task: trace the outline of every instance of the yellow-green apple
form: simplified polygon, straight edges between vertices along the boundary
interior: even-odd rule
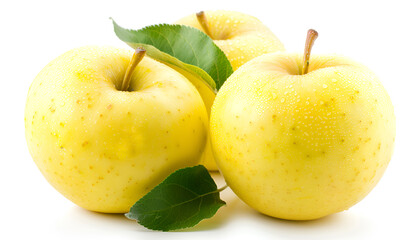
[[[367,67],[341,56],[331,55],[320,55],[311,57],[309,65],[309,53],[317,32],[309,30],[304,62],[301,55],[277,52],[265,55],[254,59],[244,65],[230,76],[219,91],[212,108],[210,123],[210,133],[215,159],[229,186],[248,205],[264,214],[279,218],[295,220],[306,220],[315,219],[347,209],[364,198],[380,180],[390,160],[393,150],[396,129],[394,111],[390,98],[378,79]]]
[[[137,200],[176,169],[197,164],[206,143],[208,123],[208,117],[205,106],[197,90],[183,75],[163,64],[144,56],[144,51],[137,49],[132,59],[130,51],[109,47],[82,47],[65,53],[47,65],[37,76],[31,86],[28,94],[25,112],[25,121],[26,137],[30,152],[36,164],[50,184],[66,197],[81,207],[98,212],[117,213],[127,212]]]
[[[218,11],[209,11],[201,12],[187,16],[175,22],[177,24],[187,25],[198,29],[204,32],[212,38],[217,46],[225,53],[235,71],[237,69],[242,65],[248,61],[256,57],[267,53],[284,50],[284,46],[279,40],[261,21],[254,17],[243,13],[232,11],[216,10]]]
[[[283,45],[273,33],[260,21],[255,17],[239,12],[218,10],[212,11],[201,12],[187,16],[177,21],[176,23],[193,27],[198,29],[204,32],[212,38],[217,46],[225,53],[233,68],[235,70],[248,61],[263,54],[278,51],[284,51]],[[189,78],[198,89],[205,103],[209,113],[216,95],[201,82],[194,79],[194,77]],[[210,143],[208,143],[204,152],[202,161],[206,167],[216,171],[217,167],[213,159]]]

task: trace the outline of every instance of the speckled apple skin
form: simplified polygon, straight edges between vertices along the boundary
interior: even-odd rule
[[[191,82],[196,88],[200,94],[206,108],[208,116],[210,116],[211,110],[212,105],[216,95],[206,84],[203,80],[188,72],[172,64],[171,67],[179,72]],[[208,135],[205,148],[200,158],[199,164],[204,165],[208,170],[213,171],[218,171],[218,169],[214,159],[211,147],[210,138],[210,134],[206,134]],[[207,133],[209,130],[207,127]]]
[[[82,47],[65,53],[47,65],[37,76],[31,86],[28,94],[25,112],[25,128],[28,147],[34,161],[50,184],[67,198],[83,208],[94,211],[112,213],[125,213],[141,197],[176,169],[197,164],[206,142],[208,123],[208,118],[205,106],[199,94],[192,84],[183,76],[169,67],[146,57],[137,66],[132,77],[130,92],[117,90],[116,86],[120,85],[131,57],[132,51],[106,47]]]
[[[244,65],[233,74],[222,87],[215,99],[211,113],[210,128],[212,145],[216,162],[228,184],[239,197],[250,206],[264,214],[279,218],[295,220],[311,220],[348,209],[361,200],[371,191],[381,178],[391,158],[396,132],[394,110],[389,96],[375,75],[365,67],[346,58],[338,56],[311,56],[308,75],[298,75],[301,69],[302,56],[296,54],[272,53],[254,59]]]
[[[280,41],[261,21],[254,17],[246,14],[234,11],[218,10],[214,11],[205,11],[205,15],[207,19],[210,31],[213,37],[215,44],[225,53],[233,68],[235,70],[248,61],[263,54],[278,51],[284,51],[284,46]],[[177,24],[181,24],[193,27],[198,29],[204,31],[197,19],[196,14],[192,14],[174,22]]]
[[[235,70],[248,61],[256,57],[267,53],[279,51],[284,51],[284,47],[280,40],[258,19],[250,15],[234,11],[218,10],[214,11],[205,11],[205,15],[208,21],[210,31],[214,39],[215,44],[225,53],[233,68]],[[198,89],[205,103],[209,113],[215,97],[215,94],[204,84],[191,75],[189,79]],[[212,155],[210,141],[208,143],[202,157],[201,163],[211,170],[218,170],[217,166]],[[181,24],[193,27],[198,29],[204,31],[197,19],[196,14],[192,14],[176,21],[176,24]]]

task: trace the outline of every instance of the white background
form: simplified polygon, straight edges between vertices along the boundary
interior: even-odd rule
[[[0,239],[58,238],[83,239],[254,239],[381,239],[389,238],[420,239],[419,227],[420,141],[419,113],[420,95],[419,59],[420,53],[420,18],[416,1],[291,1],[215,1],[127,1],[0,1],[0,35],[1,99],[0,136],[1,156],[0,179],[1,188],[0,203]],[[170,23],[187,14],[210,9],[222,9],[235,10],[256,16],[270,28],[284,44],[288,51],[302,52],[307,28],[315,28],[320,34],[313,49],[313,53],[337,53],[346,55],[370,67],[381,79],[392,99],[397,117],[397,137],[394,155],[384,176],[375,189],[361,202],[347,211],[314,221],[297,222],[274,219],[259,214],[244,204],[227,189],[222,195],[229,204],[222,208],[213,219],[203,221],[195,227],[186,231],[165,233],[150,231],[120,215],[107,215],[85,211],[63,197],[48,184],[32,161],[26,146],[23,117],[26,95],[31,82],[39,71],[49,62],[59,55],[73,48],[85,45],[110,45],[129,48],[114,35],[109,17],[113,17],[121,26],[135,29],[158,23]]]

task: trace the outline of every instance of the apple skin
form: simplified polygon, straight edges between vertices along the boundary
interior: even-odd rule
[[[25,112],[25,124],[27,144],[34,161],[49,183],[67,198],[83,208],[94,211],[110,213],[125,213],[140,198],[171,173],[177,169],[197,164],[205,146],[207,137],[208,117],[205,106],[197,90],[184,76],[167,66],[151,59],[146,56],[135,69],[130,84],[132,91],[118,91],[115,86],[120,84],[132,55],[132,51],[108,47],[82,47],[65,53],[47,65],[37,76],[31,86],[28,94]]]
[[[200,94],[206,108],[208,116],[210,116],[211,110],[212,105],[216,95],[203,81],[192,74],[174,65],[169,66],[176,70],[189,80],[196,88]],[[214,159],[211,147],[210,139],[210,135],[208,133],[208,137],[205,148],[200,158],[199,164],[204,165],[208,170],[213,171],[218,171],[218,168],[214,160]],[[210,130],[207,127],[207,132]]]
[[[365,67],[346,58],[338,56],[311,56],[308,74],[298,75],[302,67],[302,54],[271,53],[254,59],[244,65],[230,76],[217,95],[212,108],[210,123],[210,133],[213,150],[216,162],[231,189],[247,204],[260,212],[273,217],[292,220],[309,220],[346,210],[361,200],[371,191],[381,178],[391,158],[396,132],[394,111],[390,98],[376,76]]]
[[[213,36],[215,44],[225,53],[233,68],[235,70],[248,61],[263,54],[278,51],[284,51],[284,46],[274,34],[260,21],[254,17],[240,12],[220,10],[214,11],[204,11],[209,25],[209,29]],[[201,95],[210,115],[211,107],[216,94],[211,91],[199,80],[190,74],[186,73],[180,69],[175,67],[179,71],[185,75],[197,88]],[[211,145],[209,141],[202,157],[201,163],[210,170],[218,170],[217,166],[212,155]],[[194,13],[175,22],[177,24],[187,25],[198,29],[204,32]]]
[[[240,12],[220,10],[214,11],[205,11],[205,13],[214,42],[226,55],[230,62],[234,70],[238,69],[241,65],[254,58],[263,54],[278,51],[284,51],[284,46],[280,41],[261,21],[254,17]],[[190,26],[198,29],[204,32],[204,31],[197,19],[196,14],[192,14],[176,21],[175,23]]]

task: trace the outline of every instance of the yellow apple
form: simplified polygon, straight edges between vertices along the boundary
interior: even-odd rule
[[[221,88],[213,104],[210,122],[210,133],[215,159],[229,186],[248,205],[264,214],[279,218],[295,220],[309,220],[346,210],[364,198],[378,182],[386,169],[392,155],[395,137],[395,116],[390,98],[378,79],[368,68],[347,58],[334,55],[323,55],[313,56],[309,64],[308,59],[302,62],[302,55],[278,52],[265,55],[252,60],[233,73]]]
[[[233,11],[228,11],[219,10],[215,11],[208,11],[190,15],[179,20],[175,23],[194,27],[204,32],[210,36],[218,47],[225,53],[233,68],[235,70],[248,61],[263,54],[278,51],[284,51],[283,45],[278,39],[263,23],[253,16]],[[197,87],[205,103],[209,113],[215,97],[215,94],[202,83],[193,77],[189,77],[190,81]],[[202,157],[202,162],[209,170],[218,170],[213,158],[210,143],[208,142],[206,149]]]
[[[217,10],[215,11],[207,11],[187,16],[177,21],[176,24],[180,24],[190,26],[198,29],[204,32],[210,36],[218,47],[225,53],[231,64],[234,70],[238,69],[241,65],[254,58],[263,54],[278,51],[284,51],[284,46],[272,32],[260,21],[254,17],[243,13],[232,11]]]
[[[145,56],[138,65],[130,61],[132,54],[127,50],[108,47],[82,47],[65,53],[46,66],[37,76],[31,86],[28,94],[25,112],[25,121],[26,137],[30,152],[36,164],[50,184],[67,198],[83,208],[94,211],[112,213],[125,213],[141,197],[176,169],[197,164],[206,143],[208,123],[208,117],[205,106],[197,90],[184,76],[171,68]]]

